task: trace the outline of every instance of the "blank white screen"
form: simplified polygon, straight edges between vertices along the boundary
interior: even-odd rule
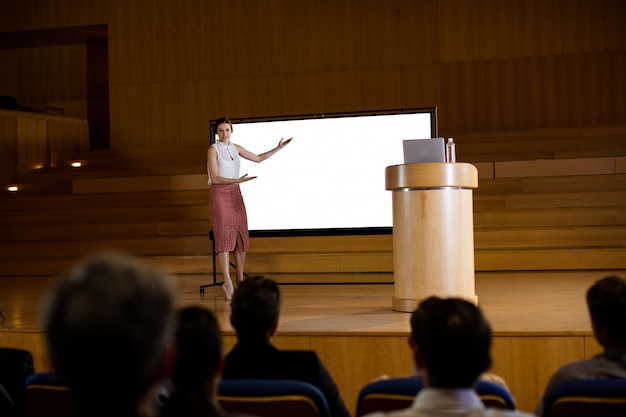
[[[392,228],[392,194],[385,189],[385,167],[403,163],[402,140],[407,139],[432,138],[431,110],[411,113],[332,117],[308,119],[234,123],[231,141],[258,155],[276,147],[280,139],[294,137],[291,143],[265,161],[259,164],[241,159],[241,173],[259,178],[240,184],[247,210],[250,231],[285,231],[364,228]]]

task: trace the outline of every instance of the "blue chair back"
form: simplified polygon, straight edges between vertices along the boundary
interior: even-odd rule
[[[626,416],[626,379],[610,379],[606,380],[581,380],[565,383],[554,388],[545,397],[542,417],[558,417],[565,416],[569,417],[592,416],[612,417],[617,416]]]
[[[26,417],[74,417],[75,411],[73,396],[71,388],[65,384],[57,374],[50,372],[43,372],[39,373],[35,373],[28,377],[25,384],[26,408]]]
[[[301,381],[290,380],[252,379],[223,379],[220,383],[218,389],[218,400],[223,408],[228,412],[248,414],[263,417],[331,417],[329,407],[323,393],[314,385]]]
[[[414,400],[417,394],[422,388],[422,380],[418,377],[402,377],[375,381],[366,385],[360,390],[357,401],[357,408],[356,415],[357,417],[378,411],[389,411],[402,409],[410,407]],[[480,398],[487,407],[499,408],[513,410],[516,408],[515,401],[511,395],[506,389],[499,385],[488,381],[477,381],[475,388]]]

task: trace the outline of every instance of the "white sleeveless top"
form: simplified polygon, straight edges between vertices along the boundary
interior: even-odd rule
[[[217,162],[218,164],[218,175],[225,178],[234,179],[239,178],[240,166],[240,157],[238,153],[237,148],[234,143],[230,142],[228,146],[218,141],[211,146],[217,150],[218,156]],[[208,172],[208,163],[207,161],[208,184],[211,184],[210,172]]]

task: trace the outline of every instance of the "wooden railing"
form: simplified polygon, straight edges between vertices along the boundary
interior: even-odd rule
[[[0,156],[0,184],[8,184],[30,171],[46,168],[57,167],[77,157],[89,148],[89,137],[87,120],[48,115],[39,113],[7,110],[0,110]]]

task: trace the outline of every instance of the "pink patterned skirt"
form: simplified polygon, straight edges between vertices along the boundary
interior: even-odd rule
[[[249,247],[249,238],[246,209],[240,189],[239,184],[212,184],[210,187],[210,200],[209,204],[213,231],[215,242],[215,249],[217,253],[234,251],[238,239],[243,250],[247,251]]]

